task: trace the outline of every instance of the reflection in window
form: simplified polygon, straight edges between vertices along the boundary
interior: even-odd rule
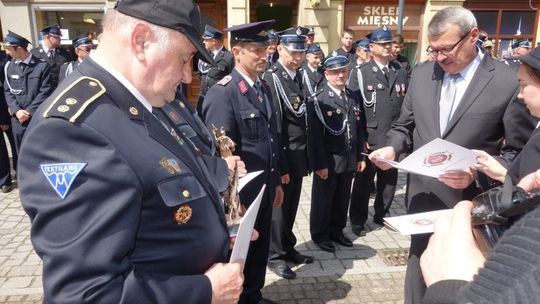
[[[534,27],[534,12],[520,11],[504,11],[502,15],[501,28],[500,35],[534,35],[533,25]]]
[[[62,45],[71,45],[71,39],[83,34],[88,33],[95,39],[100,31],[100,25],[104,15],[103,11],[64,11],[42,10],[35,10],[36,22],[36,27],[38,31],[49,25],[55,24],[59,25],[63,33],[62,40]]]

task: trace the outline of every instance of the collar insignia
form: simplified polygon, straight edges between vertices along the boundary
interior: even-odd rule
[[[87,164],[88,163],[58,163],[54,164],[44,164],[40,165],[41,170],[44,175],[49,183],[58,195],[63,199],[66,197],[75,179]]]
[[[182,172],[181,171],[180,167],[176,159],[168,159],[162,158],[159,163],[164,168],[171,174],[178,173]]]

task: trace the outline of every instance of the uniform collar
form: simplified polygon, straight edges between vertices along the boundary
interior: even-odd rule
[[[379,68],[382,71],[385,66],[388,70],[388,64],[384,65],[380,63],[376,60],[374,58],[372,59]]]
[[[224,46],[222,45],[218,50],[212,51],[214,59],[215,57],[216,59],[216,57],[219,53],[220,52],[222,51]]]
[[[330,84],[330,83],[326,83],[328,84],[328,88],[329,87],[338,95],[336,96],[340,96],[342,92],[343,92],[345,91],[341,91]]]
[[[152,107],[150,103],[130,81],[125,78],[122,74],[112,67],[108,65],[98,56],[94,53],[90,53],[89,55],[92,60],[99,66],[110,73],[112,76],[125,86],[128,91],[133,94],[140,103],[150,112],[152,112]]]
[[[296,75],[296,71],[290,69],[285,66],[286,65],[281,62],[281,59],[278,59],[279,64],[280,64],[289,75],[292,78],[290,79],[294,79]]]
[[[471,82],[478,67],[483,59],[484,55],[484,53],[480,51],[477,51],[477,55],[464,69],[459,72],[459,73],[463,79],[464,78],[467,83]],[[445,73],[445,78],[449,77],[449,73]]]
[[[239,69],[235,68],[237,72],[241,75],[248,84],[249,86],[253,87],[254,83],[254,81],[249,77],[240,71]],[[260,82],[259,76],[258,78],[257,76],[257,81]]]

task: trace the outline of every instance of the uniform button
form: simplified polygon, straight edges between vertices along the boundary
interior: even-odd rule
[[[255,116],[254,112],[253,114],[252,112],[250,115],[251,118],[254,118]]]
[[[187,190],[183,190],[182,195],[186,198],[188,198],[190,196],[190,192]]]
[[[272,153],[272,157],[275,157],[275,153]]]
[[[274,172],[274,168],[271,168],[271,172]]]
[[[273,138],[271,138],[270,141],[273,142]]]

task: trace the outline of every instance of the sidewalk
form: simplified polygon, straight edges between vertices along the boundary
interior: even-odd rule
[[[310,240],[309,225],[311,178],[309,177],[304,180],[303,192],[295,226],[295,233],[298,239],[297,249],[302,253],[315,256],[314,263],[293,268],[297,273],[297,278],[293,280],[283,279],[271,272],[267,272],[266,287],[262,290],[265,297],[283,304],[348,303],[402,303],[405,266],[390,266],[385,263],[383,251],[387,250],[406,251],[409,245],[409,237],[400,235],[372,223],[370,218],[367,224],[367,235],[361,238],[354,235],[348,226],[345,230],[346,235],[354,241],[354,248],[339,247],[335,254],[322,251]],[[41,303],[42,293],[41,270],[41,262],[32,249],[29,234],[30,227],[29,220],[21,207],[18,188],[7,194],[0,193],[0,303]],[[396,196],[391,211],[392,216],[404,214],[405,175],[400,174]]]

